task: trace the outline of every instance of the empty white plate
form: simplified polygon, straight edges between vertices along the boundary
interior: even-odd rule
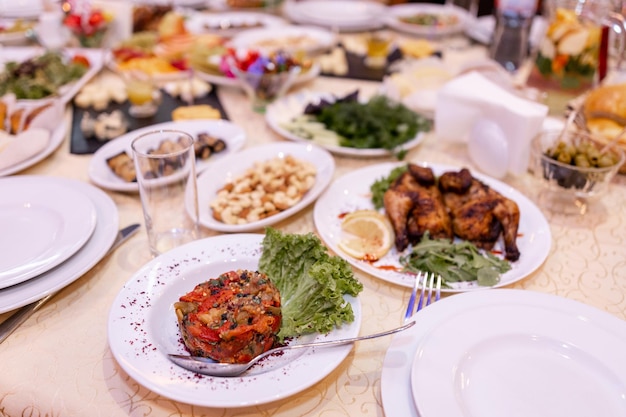
[[[3,197],[0,203],[0,250],[3,254],[0,258],[0,289],[22,282],[49,270],[71,257],[75,253],[86,243],[95,229],[96,221],[96,210],[92,201],[81,193],[54,178],[32,178],[27,175],[0,179],[0,193]]]

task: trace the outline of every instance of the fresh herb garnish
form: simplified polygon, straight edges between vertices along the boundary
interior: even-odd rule
[[[391,170],[388,176],[380,178],[373,183],[370,187],[372,203],[376,209],[381,209],[384,205],[383,197],[385,193],[389,188],[394,181],[403,173],[407,171],[408,167],[407,165],[401,165]]]
[[[314,234],[284,234],[272,228],[267,228],[263,243],[263,251],[259,261],[259,270],[267,275],[280,291],[282,306],[282,325],[278,335],[280,339],[312,333],[327,333],[337,326],[354,321],[354,314],[351,305],[344,300],[344,294],[355,296],[362,291],[363,286],[354,276],[351,268],[347,261],[337,256],[330,256],[326,248]]]
[[[470,242],[466,241],[455,243],[445,239],[431,239],[427,232],[421,240],[408,255],[400,257],[400,262],[406,270],[414,273],[423,272],[430,272],[441,275],[443,284],[445,285],[456,282],[475,281],[481,286],[492,286],[498,284],[501,274],[511,270],[509,262],[501,259],[488,252],[482,252]]]
[[[427,131],[432,127],[429,120],[415,113],[402,104],[392,101],[385,96],[379,95],[372,97],[367,103],[362,103],[357,100],[357,94],[352,93],[333,102],[324,102],[316,106],[307,107],[305,114],[313,115],[317,121],[322,123],[329,129],[340,135],[340,146],[363,149],[379,148],[393,150],[412,139],[421,131]]]

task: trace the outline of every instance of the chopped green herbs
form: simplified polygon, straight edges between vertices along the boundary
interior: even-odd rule
[[[384,96],[375,96],[366,103],[361,103],[357,101],[351,101],[335,103],[323,108],[319,113],[315,114],[316,120],[322,123],[330,130],[334,131],[342,137],[340,142],[341,146],[363,149],[378,148],[392,150],[414,138],[419,132],[430,129],[429,121],[413,112],[402,104],[393,102]]]
[[[421,240],[408,255],[400,257],[400,262],[407,271],[416,272],[430,272],[441,275],[444,285],[455,282],[470,281],[476,281],[481,286],[492,286],[498,283],[501,275],[511,269],[509,262],[501,259],[488,252],[482,252],[472,243],[465,241],[454,243],[446,239],[431,239],[427,232]]]
[[[379,95],[372,97],[368,102],[363,103],[358,100],[358,89],[356,91],[333,101],[323,100],[319,103],[307,105],[303,114],[282,125],[286,129],[299,136],[322,144],[361,149],[385,149],[396,152],[397,159],[401,159],[406,155],[406,151],[400,146],[415,138],[419,132],[431,130],[431,121],[415,113],[402,104],[391,100],[385,96]]]

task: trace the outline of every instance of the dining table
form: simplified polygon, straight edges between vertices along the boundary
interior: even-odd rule
[[[245,407],[209,408],[176,401],[151,391],[127,374],[116,360],[109,345],[108,320],[113,301],[124,285],[142,266],[151,261],[141,202],[137,193],[105,190],[117,206],[120,227],[134,223],[142,224],[139,233],[101,260],[80,278],[65,287],[0,345],[0,416],[141,416],[222,417],[249,416],[391,416],[386,413],[381,394],[381,372],[387,351],[395,336],[357,342],[343,361],[325,377],[308,388],[282,399]],[[537,191],[541,186],[530,172],[514,176],[509,174],[500,180],[536,203],[549,224],[551,239],[549,251],[544,262],[524,278],[505,287],[511,289],[549,294],[580,302],[603,311],[621,320],[626,319],[626,176],[618,174],[601,200],[589,205],[584,212],[564,213],[542,202]],[[359,297],[361,305],[361,335],[383,331],[402,324],[411,288],[376,278],[354,267],[354,275],[364,285]],[[253,110],[247,96],[237,87],[215,86],[221,104],[230,121],[242,127],[248,136],[244,149],[271,143],[289,143],[268,126],[264,114]],[[62,145],[46,159],[14,175],[57,177],[90,183],[88,172],[92,154],[71,154],[69,129]],[[440,140],[434,131],[429,131],[422,142],[405,154],[404,161],[444,164],[482,172],[469,158],[466,144]],[[381,81],[321,75],[291,90],[331,91],[336,94],[346,94],[358,89],[366,96],[380,91]],[[362,157],[335,154],[333,181],[358,169],[385,162],[397,162],[396,156]],[[273,226],[284,232],[301,234],[316,233],[313,203]],[[445,65],[456,66],[468,60],[486,56],[486,46],[472,43],[467,47],[446,49],[443,54]],[[202,239],[226,234],[202,228]],[[72,108],[69,104],[62,122],[72,126]],[[0,322],[6,320],[14,311],[0,313]],[[445,293],[442,298],[457,297],[457,293]]]

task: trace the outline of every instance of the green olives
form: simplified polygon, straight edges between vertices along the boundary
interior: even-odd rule
[[[618,155],[613,152],[606,152],[601,154],[597,146],[590,142],[584,142],[577,145],[560,141],[547,150],[545,154],[552,159],[562,163],[584,168],[595,168],[608,167],[614,165],[618,162]]]

